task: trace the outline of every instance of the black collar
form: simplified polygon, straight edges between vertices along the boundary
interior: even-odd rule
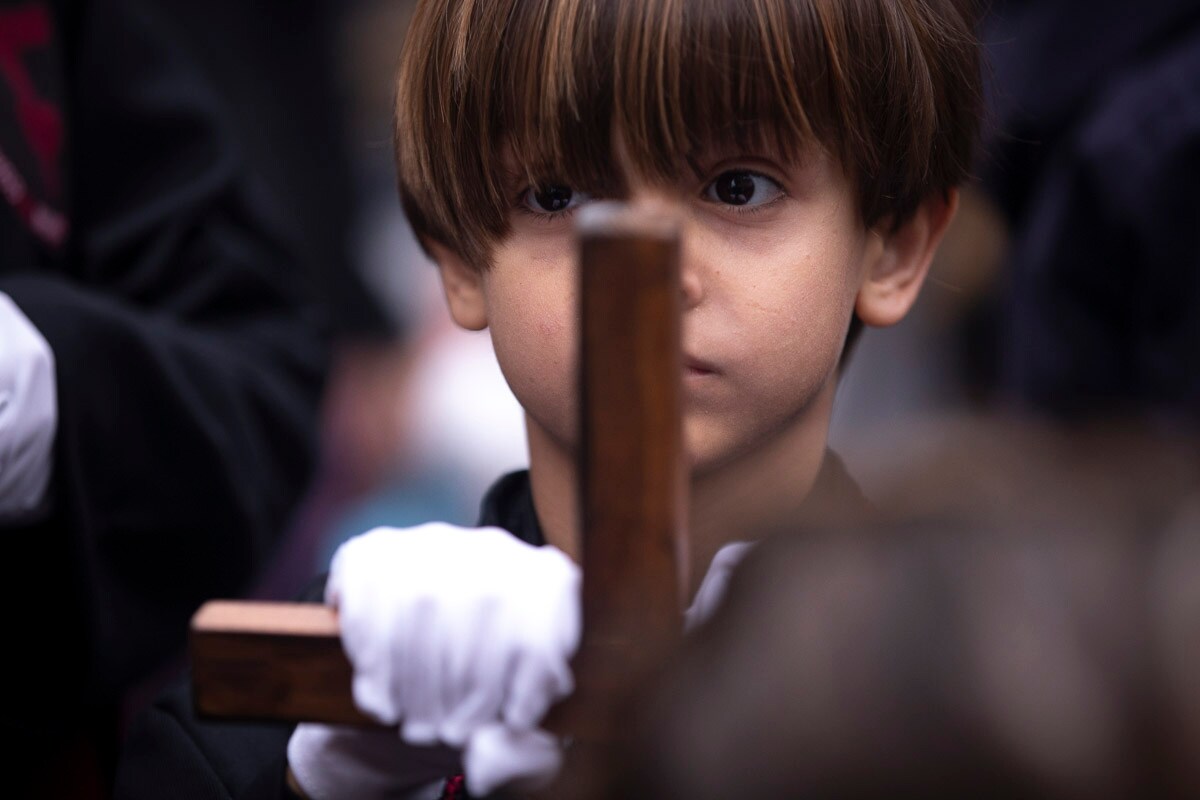
[[[483,499],[478,520],[478,526],[495,526],[507,530],[521,540],[536,546],[544,545],[545,539],[534,506],[528,469],[504,475],[493,484]],[[828,449],[813,487],[805,501],[805,510],[836,508],[864,511],[870,507],[860,488],[849,474],[840,458]]]

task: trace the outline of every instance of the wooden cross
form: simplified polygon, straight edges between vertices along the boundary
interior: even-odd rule
[[[574,665],[577,690],[569,701],[551,710],[546,727],[583,741],[613,741],[631,686],[644,677],[680,634],[683,593],[687,585],[684,525],[686,483],[682,452],[679,242],[677,227],[667,216],[615,203],[596,203],[580,213],[580,500],[583,580],[583,640]],[[335,611],[322,605],[213,601],[193,616],[190,638],[193,690],[198,715],[209,718],[375,724],[355,707],[351,692],[352,669],[341,647]]]

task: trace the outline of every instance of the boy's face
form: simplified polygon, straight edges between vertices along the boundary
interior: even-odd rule
[[[820,154],[792,166],[768,157],[711,156],[698,162],[698,177],[688,176],[670,193],[682,219],[682,242],[684,438],[693,473],[700,474],[763,448],[804,434],[815,399],[833,384],[846,333],[856,305],[867,324],[889,324],[899,298],[906,312],[924,275],[925,261],[906,301],[888,287],[885,308],[877,308],[881,274],[896,264],[889,236],[862,226],[850,182],[833,160]],[[510,234],[495,248],[489,271],[475,274],[442,248],[435,247],[454,318],[467,327],[489,326],[500,366],[536,431],[573,453],[576,440],[577,246],[571,217],[587,199],[565,187],[536,191],[514,186]],[[635,187],[629,202],[661,201],[664,192]]]

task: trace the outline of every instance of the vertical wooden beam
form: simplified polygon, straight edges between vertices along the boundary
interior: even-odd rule
[[[544,726],[569,738],[564,767],[552,785],[529,796],[536,800],[599,800],[612,796],[610,782],[624,755],[621,741],[635,712],[637,694],[681,633],[682,592],[686,586],[685,483],[682,432],[681,294],[678,227],[671,218],[615,203],[596,203],[580,212],[580,417],[579,488],[583,578],[583,640],[573,666],[577,688],[571,698],[551,710]]]
[[[687,586],[684,530],[685,476],[682,448],[679,239],[675,221],[662,213],[648,213],[618,203],[597,203],[580,213],[580,502],[583,579],[583,640],[575,665],[578,698],[556,710],[548,724],[581,739],[602,744],[619,739],[624,700],[681,634],[682,589]]]
[[[661,214],[645,214],[622,204],[606,203],[584,209],[580,222],[581,284],[580,382],[581,442],[579,471],[583,541],[585,640],[593,642],[675,638],[680,630],[681,590],[686,585],[683,530],[685,513],[681,413],[681,306],[678,231],[672,220]]]

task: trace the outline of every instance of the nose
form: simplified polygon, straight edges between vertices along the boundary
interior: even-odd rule
[[[680,232],[680,282],[684,311],[700,306],[704,298],[704,282],[702,278],[703,255],[698,233],[687,221],[685,216]]]
[[[680,241],[680,283],[685,311],[698,306],[704,299],[702,272],[703,257],[702,246],[698,241],[700,232],[696,230],[683,203],[673,195],[646,187],[636,187],[628,199],[631,206],[643,209],[649,213],[668,213],[679,221]]]

